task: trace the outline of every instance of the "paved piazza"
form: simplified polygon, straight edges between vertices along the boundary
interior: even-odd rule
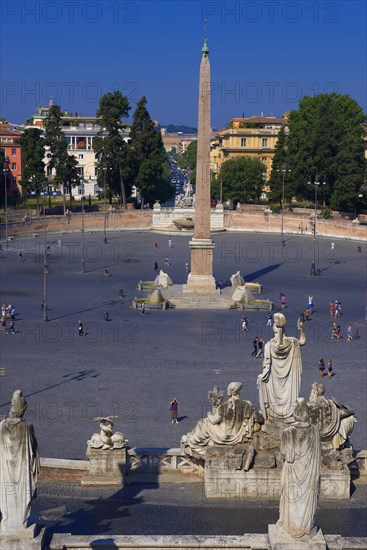
[[[192,311],[174,310],[149,312],[144,316],[129,307],[131,299],[139,295],[135,288],[137,280],[154,280],[153,261],[169,273],[175,283],[186,282],[185,261],[189,259],[188,236],[172,235],[173,247],[168,249],[168,235],[130,231],[108,235],[108,244],[103,244],[103,233],[86,234],[87,274],[81,274],[80,235],[47,235],[50,248],[48,281],[49,323],[42,322],[41,304],[43,297],[43,236],[9,243],[9,252],[2,251],[1,302],[14,302],[16,312],[15,335],[1,333],[1,366],[6,370],[1,382],[1,414],[7,414],[12,391],[22,388],[28,402],[27,420],[34,424],[42,457],[85,459],[86,441],[97,428],[92,418],[103,415],[119,415],[115,428],[123,432],[132,447],[178,447],[181,435],[188,432],[208,409],[207,393],[215,384],[224,390],[231,381],[243,382],[242,398],[258,403],[256,379],[262,367],[262,361],[251,356],[253,338],[257,335],[269,340],[266,312],[249,312],[251,332],[243,334],[240,329],[241,311]],[[335,252],[330,249],[330,239],[318,238],[321,277],[311,278],[312,238],[308,236],[287,236],[284,251],[280,248],[278,235],[242,233],[221,233],[213,236],[216,244],[214,267],[216,279],[227,279],[239,269],[247,281],[258,281],[264,285],[263,297],[271,299],[279,310],[279,292],[286,293],[287,303],[288,335],[296,334],[296,319],[306,306],[309,292],[313,294],[316,311],[312,320],[306,324],[307,344],[302,348],[303,370],[301,395],[308,397],[312,382],[319,380],[317,359],[332,357],[335,375],[332,379],[324,378],[327,398],[332,396],[355,410],[358,421],[352,435],[352,443],[356,449],[366,449],[366,373],[365,306],[364,302],[366,245],[351,241],[336,240]],[[331,340],[329,302],[336,299],[342,302],[344,314],[340,319],[343,339]],[[179,425],[170,423],[169,402],[174,395],[179,400]],[[347,322],[358,323],[361,339],[347,342],[346,333]],[[84,322],[85,337],[77,337],[77,322]],[[110,278],[103,277],[104,265],[110,266]],[[18,262],[16,250],[21,247],[24,261]],[[168,267],[163,264],[167,254],[171,263]],[[109,312],[110,322],[104,321],[104,312]],[[124,290],[125,298],[118,297],[120,289]],[[56,243],[60,237],[63,243],[61,249]],[[156,251],[154,243],[157,238],[160,245]]]
[[[187,236],[173,236],[173,248],[168,248],[168,236],[149,232],[125,232],[110,234],[105,246],[102,233],[86,234],[87,274],[81,275],[80,235],[49,235],[49,323],[43,323],[41,308],[43,296],[43,254],[42,237],[10,242],[8,252],[2,251],[1,303],[14,302],[16,312],[15,335],[1,333],[1,414],[7,414],[12,391],[21,387],[28,401],[27,421],[33,421],[42,457],[85,459],[86,441],[98,429],[92,418],[102,415],[119,415],[115,428],[124,432],[132,447],[178,447],[181,435],[188,432],[208,410],[207,391],[217,384],[224,390],[231,381],[243,382],[242,398],[258,403],[256,379],[263,362],[251,356],[253,338],[257,335],[269,340],[266,313],[249,312],[251,331],[245,335],[240,332],[241,311],[192,311],[174,310],[149,312],[144,316],[129,307],[131,299],[138,294],[135,288],[137,280],[154,280],[153,265],[155,261],[178,283],[186,282],[185,261],[189,260]],[[216,247],[214,264],[216,279],[225,279],[238,270],[250,281],[260,281],[264,287],[263,296],[272,300],[279,310],[279,292],[285,292],[287,300],[288,334],[296,334],[296,318],[306,306],[309,292],[313,294],[316,312],[306,327],[308,344],[302,348],[303,370],[301,394],[308,397],[312,382],[320,379],[317,364],[319,358],[333,358],[335,377],[323,379],[328,393],[355,410],[358,422],[352,435],[352,443],[356,449],[366,449],[366,376],[365,311],[364,298],[366,246],[357,242],[336,240],[336,251],[331,251],[329,239],[318,238],[321,277],[311,278],[312,240],[309,236],[288,236],[284,253],[279,244],[279,236],[247,233],[223,233],[214,236]],[[266,532],[268,523],[273,523],[278,518],[278,502],[206,501],[198,483],[134,485],[121,490],[84,488],[74,483],[42,483],[31,509],[52,532],[103,534],[242,534],[246,532]],[[317,519],[326,533],[339,533],[345,536],[367,536],[366,505],[366,486],[357,483],[350,503],[320,503]],[[343,338],[339,341],[330,340],[329,302],[336,299],[342,302],[344,313],[341,320]],[[169,402],[174,395],[179,399],[179,425],[170,423]],[[361,339],[347,342],[346,327],[349,321],[358,324]],[[84,323],[85,337],[77,336],[78,320]],[[110,269],[110,278],[103,277],[106,264]],[[20,247],[23,253],[23,262],[16,258]],[[172,265],[163,265],[167,254]],[[160,242],[157,251],[153,245],[156,239]],[[111,321],[103,320],[107,311]],[[119,297],[122,288],[126,297]]]

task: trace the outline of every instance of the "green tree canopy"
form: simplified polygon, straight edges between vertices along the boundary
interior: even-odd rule
[[[299,104],[299,110],[291,112],[289,120],[289,133],[286,140],[286,144],[291,172],[291,177],[294,193],[297,197],[313,200],[314,196],[314,189],[307,185],[308,180],[317,178],[324,180],[327,185],[320,188],[320,198],[324,203],[340,209],[353,210],[357,202],[359,189],[362,187],[365,170],[363,127],[365,119],[362,109],[355,100],[346,95],[333,94],[321,94],[314,97],[303,97]]]
[[[141,207],[144,208],[144,203],[148,201],[152,204],[157,200],[164,202],[168,200],[174,194],[175,190],[174,186],[170,184],[170,170],[162,139],[161,134],[154,129],[154,125],[146,108],[147,99],[143,96],[138,103],[133,118],[133,122],[131,128],[131,144],[132,154],[136,162],[136,175],[134,179],[134,183],[139,189],[141,196]]]
[[[235,202],[240,202],[259,201],[264,183],[263,177],[264,167],[260,160],[253,158],[236,157],[227,160],[222,164],[218,179],[222,181],[223,193],[223,199]]]
[[[39,196],[41,192],[46,186],[47,180],[45,173],[45,165],[44,161],[45,149],[45,141],[42,135],[42,131],[37,128],[30,128],[25,130],[23,134],[17,139],[22,149],[22,178],[20,182],[23,187],[29,192],[35,192],[37,199],[37,206],[39,209]]]
[[[101,188],[108,187],[110,195],[119,194],[123,207],[126,207],[127,197],[131,194],[131,190],[133,178],[134,166],[133,160],[129,154],[129,148],[120,132],[127,126],[121,121],[128,116],[130,108],[128,98],[124,96],[118,91],[112,93],[108,93],[101,97],[100,103],[97,113],[98,122],[100,126],[100,130],[94,141],[93,147],[96,154],[98,173],[98,183]]]

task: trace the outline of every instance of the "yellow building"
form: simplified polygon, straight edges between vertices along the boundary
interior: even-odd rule
[[[211,166],[212,172],[216,174],[219,172],[221,165],[224,161],[234,157],[245,157],[258,158],[264,165],[264,172],[266,172],[266,181],[270,176],[272,162],[279,131],[283,126],[287,132],[288,112],[282,118],[258,116],[254,116],[247,118],[232,118],[227,128],[221,129],[217,135],[211,140]]]

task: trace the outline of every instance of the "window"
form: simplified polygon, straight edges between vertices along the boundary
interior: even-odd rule
[[[78,158],[79,160],[83,160],[84,159],[84,155],[82,154],[78,154]]]
[[[86,137],[84,136],[78,136],[77,139],[77,149],[86,149]]]
[[[241,147],[246,147],[246,144],[247,138],[241,138]]]
[[[11,165],[11,169],[14,170],[18,169],[17,168],[17,165],[14,161]]]
[[[12,156],[16,156],[16,148],[12,148],[12,154],[11,152]]]
[[[262,163],[266,163],[267,161],[267,157],[262,157]]]
[[[262,146],[263,148],[268,147],[268,140],[267,138],[263,138],[262,141]]]
[[[76,170],[79,176],[84,176],[84,166],[78,166],[77,165]]]
[[[48,177],[51,176],[52,176],[52,169],[48,164],[46,171],[46,173]]]

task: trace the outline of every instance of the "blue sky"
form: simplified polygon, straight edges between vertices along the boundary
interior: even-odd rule
[[[366,3],[362,1],[307,1],[257,0],[239,2],[211,1],[91,1],[77,0],[13,1],[3,0],[1,4],[1,116],[18,123],[34,113],[37,105],[48,103],[51,96],[65,109],[87,115],[95,114],[101,94],[118,89],[129,97],[133,111],[136,101],[143,95],[147,96],[149,113],[161,123],[197,125],[198,72],[203,38],[203,22],[206,17],[212,76],[212,126],[221,127],[233,116],[270,115],[280,116],[286,111],[296,108],[301,96],[334,91],[352,96],[366,110]]]

